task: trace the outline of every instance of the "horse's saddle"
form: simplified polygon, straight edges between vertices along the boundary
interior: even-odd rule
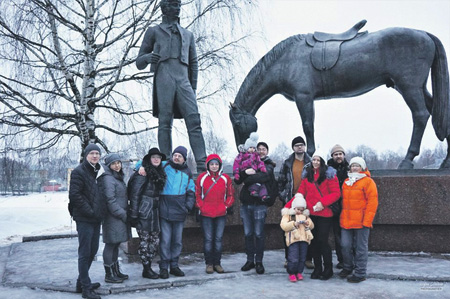
[[[367,33],[367,31],[359,33],[359,30],[366,24],[367,20],[362,20],[345,32],[337,34],[321,32],[314,32],[314,34],[309,33],[306,37],[306,43],[313,48],[310,56],[312,65],[319,71],[328,70],[334,67],[338,60],[340,55],[340,48],[342,43],[353,39]]]

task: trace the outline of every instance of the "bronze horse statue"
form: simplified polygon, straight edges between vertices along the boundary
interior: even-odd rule
[[[236,145],[243,144],[250,133],[257,130],[256,111],[271,97],[276,94],[282,94],[289,100],[294,101],[301,116],[304,133],[306,137],[308,154],[313,154],[315,150],[314,129],[314,100],[351,97],[361,95],[381,85],[394,88],[401,94],[412,113],[413,130],[408,152],[398,168],[407,169],[413,168],[413,160],[419,153],[423,134],[430,114],[435,132],[439,140],[447,139],[448,145],[450,136],[449,115],[449,78],[446,54],[442,44],[437,37],[424,31],[405,28],[389,28],[371,33],[358,31],[366,24],[364,19],[346,32],[339,34],[316,32],[312,34],[292,36],[279,43],[260,59],[248,74],[241,86],[233,104],[230,108],[230,116],[235,136]],[[450,146],[448,146],[446,159],[441,163],[441,168],[450,168]],[[430,68],[433,96],[427,91],[426,86]]]

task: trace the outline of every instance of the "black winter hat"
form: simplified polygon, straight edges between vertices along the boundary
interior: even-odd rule
[[[179,146],[173,150],[172,155],[173,157],[173,154],[177,153],[181,154],[184,158],[185,161],[187,161],[187,149],[183,146]]]
[[[304,137],[298,136],[296,137],[292,140],[291,148],[293,148],[295,144],[302,143],[306,145],[306,143],[304,139],[302,138]]]
[[[84,157],[86,158],[87,155],[92,151],[98,151],[100,154],[101,156],[101,150],[99,146],[93,143],[91,143],[87,145],[84,151]]]
[[[158,148],[154,147],[149,150],[147,155],[144,156],[143,160],[148,161],[146,160],[150,161],[151,156],[154,155],[159,155],[161,156],[163,161],[167,160],[166,159],[166,155],[160,152],[160,150]]]

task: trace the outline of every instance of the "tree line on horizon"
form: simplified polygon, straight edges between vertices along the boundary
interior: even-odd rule
[[[22,155],[10,156],[3,155],[0,159],[0,195],[8,195],[14,193],[37,192],[41,192],[44,186],[51,181],[56,181],[67,189],[67,184],[70,174],[70,170],[77,166],[79,162],[78,157],[78,153],[68,151],[66,155],[57,155],[58,149],[49,149],[34,155],[26,154]],[[363,156],[370,170],[393,169],[397,169],[397,167],[404,157],[401,151],[395,152],[390,150],[378,153],[371,147],[364,145],[360,145],[353,149],[347,150],[346,157],[348,161],[355,156]],[[415,169],[438,169],[440,164],[446,155],[446,149],[441,142],[433,149],[423,149],[420,155],[415,160]],[[217,153],[221,156],[225,156],[223,163],[225,172],[231,173],[234,157],[229,157],[223,138],[214,136],[213,134],[205,134],[205,140],[208,153]],[[276,177],[284,160],[288,158],[292,151],[285,143],[277,145],[274,149],[270,151],[270,157],[277,165],[275,171]],[[135,163],[139,158],[132,156],[122,152],[124,170],[128,177],[133,171]],[[195,162],[190,151],[187,162],[191,169],[195,169]],[[141,156],[145,155],[144,151]]]

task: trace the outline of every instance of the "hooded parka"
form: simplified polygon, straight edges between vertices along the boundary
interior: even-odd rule
[[[231,179],[228,175],[223,173],[223,167],[221,158],[216,154],[212,154],[207,157],[206,166],[211,160],[215,159],[219,161],[220,167],[218,172],[211,172],[208,170],[199,175],[196,181],[196,205],[199,209],[202,216],[214,218],[226,215],[227,211],[234,203],[234,190]]]

